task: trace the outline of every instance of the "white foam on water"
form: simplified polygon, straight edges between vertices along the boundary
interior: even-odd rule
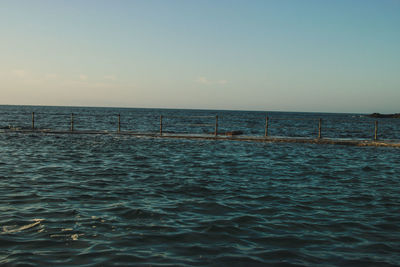
[[[35,221],[33,223],[25,225],[19,227],[16,225],[3,226],[2,230],[3,228],[2,234],[8,234],[17,233],[31,228],[41,224],[41,222],[45,219],[34,219],[31,221]]]
[[[71,234],[67,233],[69,234],[53,234],[49,236],[52,238],[58,238],[62,237],[65,238],[71,238],[73,241],[77,241],[79,237],[84,235],[85,234],[80,234],[74,233],[76,234]],[[66,231],[70,231],[69,229]]]

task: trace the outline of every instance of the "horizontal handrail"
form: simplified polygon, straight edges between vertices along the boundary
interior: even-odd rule
[[[177,126],[190,126],[197,127],[201,127],[208,126],[206,127],[213,126],[215,125],[213,124],[185,124],[179,123],[177,124],[175,123],[172,125]],[[168,126],[168,123],[165,123],[162,125],[167,126]]]
[[[320,119],[318,118],[296,118],[280,117],[269,117],[270,120],[279,120],[294,121],[292,120],[301,121],[317,121]]]
[[[163,115],[163,118],[215,118],[215,116],[196,116],[198,115],[190,116],[184,116],[168,115]]]

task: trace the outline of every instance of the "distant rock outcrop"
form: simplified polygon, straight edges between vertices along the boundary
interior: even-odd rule
[[[368,117],[377,118],[400,118],[400,113],[390,114],[386,114],[375,113],[368,115]]]

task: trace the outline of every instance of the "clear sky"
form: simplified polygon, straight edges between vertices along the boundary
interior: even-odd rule
[[[40,1],[1,0],[0,8],[0,104],[138,107],[262,110],[382,113],[400,112],[400,0],[339,0],[335,1],[309,0],[197,0],[151,0],[135,1],[123,0],[95,1],[54,0]]]

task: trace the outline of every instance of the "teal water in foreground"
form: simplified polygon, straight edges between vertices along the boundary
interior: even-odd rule
[[[0,265],[81,265],[85,266],[110,265],[192,266],[196,265],[227,266],[303,265],[310,266],[395,266],[400,262],[400,149],[394,148],[356,147],[303,144],[273,144],[227,141],[199,140],[180,140],[122,136],[116,134],[104,135],[61,135],[2,133],[0,139]],[[32,108],[37,112],[37,127],[68,127],[68,113],[88,114],[77,119],[76,126],[85,129],[115,129],[115,114],[121,113],[123,118],[128,118],[123,127],[139,128],[144,131],[157,130],[159,113],[174,115],[214,115],[215,111],[145,110],[86,108],[28,107],[7,106],[0,109],[2,126],[29,127]],[[252,134],[263,134],[263,112],[231,112],[220,112],[222,129],[243,129]],[[371,121],[352,114],[330,114],[276,113],[276,117],[317,118],[345,123],[347,119],[362,120],[366,128],[348,133],[342,123],[339,135],[361,133],[360,138],[370,138]],[[314,134],[314,121],[297,120],[291,124],[305,124],[304,135]],[[397,122],[382,121],[382,126],[391,125],[394,134],[398,129]],[[177,130],[179,122],[174,122],[170,129]],[[300,133],[289,129],[282,134]],[[199,131],[213,131],[208,128],[199,127]]]

